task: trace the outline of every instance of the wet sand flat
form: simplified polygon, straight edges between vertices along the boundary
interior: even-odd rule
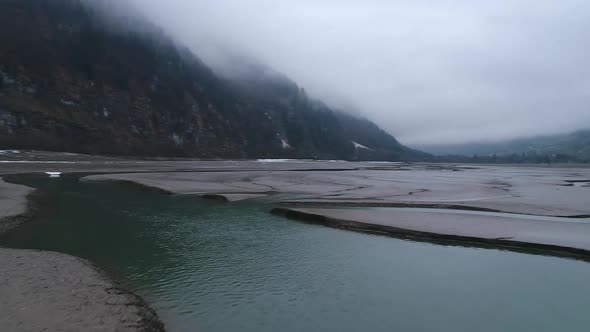
[[[0,179],[0,234],[10,230],[17,226],[21,222],[18,217],[26,212],[28,203],[27,202],[27,196],[33,192],[33,189],[25,186],[4,182],[4,180]]]
[[[0,264],[2,273],[0,273],[0,323],[2,331],[162,331],[163,327],[154,312],[147,308],[141,299],[119,288],[84,260],[58,253],[23,250],[0,249]]]
[[[512,216],[503,215],[497,216],[490,214],[480,215],[476,213],[428,212],[424,210],[380,208],[352,209],[322,208],[276,208],[274,213],[297,219],[313,221],[331,226],[389,233],[395,235],[406,235],[427,238],[472,241],[510,246],[515,245],[525,248],[530,247],[570,251],[577,252],[590,256],[590,219],[576,222],[568,221],[551,221],[516,215]]]
[[[286,202],[294,204],[320,204],[332,206],[342,205],[399,204],[454,206],[471,207],[506,212],[552,216],[579,216],[590,215],[590,188],[584,181],[590,179],[590,168],[489,166],[444,165],[363,163],[341,163],[342,170],[328,169],[323,162],[307,162],[304,169],[285,170],[283,165],[259,163],[257,171],[238,169],[232,171],[222,168],[215,172],[201,172],[197,171],[112,174],[94,175],[83,179],[90,181],[129,181],[179,194],[261,194],[282,193],[293,194]],[[570,181],[581,181],[575,185]],[[249,161],[243,165],[252,165]]]

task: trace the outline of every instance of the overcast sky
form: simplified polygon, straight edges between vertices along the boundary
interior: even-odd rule
[[[335,105],[354,105],[359,111],[406,144],[431,143],[449,143],[501,139],[541,134],[550,134],[590,127],[590,0],[431,0],[130,0],[150,18],[192,49],[207,62],[215,62],[216,50],[227,49],[252,56],[295,80],[312,95]]]

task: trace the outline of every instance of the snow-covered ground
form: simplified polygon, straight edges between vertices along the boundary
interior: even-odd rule
[[[352,141],[353,144],[356,149],[364,149],[373,151],[372,150],[372,149],[364,145],[358,143],[354,141]]]

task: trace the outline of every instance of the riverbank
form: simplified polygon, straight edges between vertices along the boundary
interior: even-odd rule
[[[274,208],[271,213],[296,220],[314,223],[336,228],[388,235],[395,237],[436,242],[451,242],[515,250],[550,254],[556,256],[573,258],[590,261],[590,240],[587,235],[590,234],[590,223],[561,221],[535,220],[532,216],[482,214],[467,212],[451,211],[442,213],[432,209],[390,208],[363,208],[359,209],[329,208],[283,208]]]
[[[141,298],[119,287],[89,262],[72,256],[58,253],[28,250],[17,250],[2,248],[0,252],[0,265],[2,269],[0,276],[0,305],[3,309],[0,313],[0,320],[3,330],[10,331],[159,331],[165,331],[156,314]]]
[[[33,193],[34,189],[21,185],[14,184],[6,182],[0,177],[0,235],[15,228],[16,227],[26,220],[26,215],[29,210],[29,202],[27,197]]]
[[[164,331],[164,327],[157,315],[140,297],[120,287],[90,262],[69,255],[52,252],[0,248],[0,308],[0,326],[7,331],[147,331],[152,332]],[[0,180],[0,236],[24,223],[31,212],[28,200],[34,189]]]

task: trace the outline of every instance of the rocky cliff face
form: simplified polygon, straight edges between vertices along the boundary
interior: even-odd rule
[[[77,0],[1,0],[0,8],[0,148],[23,149],[42,149],[100,154],[238,158],[292,158],[417,160],[428,156],[400,145],[395,139],[370,122],[336,112],[321,103],[312,100],[294,83],[283,77],[279,80],[264,79],[244,84],[219,77],[190,51],[176,44],[156,28],[141,20],[118,20],[116,25],[104,23],[107,18]]]

